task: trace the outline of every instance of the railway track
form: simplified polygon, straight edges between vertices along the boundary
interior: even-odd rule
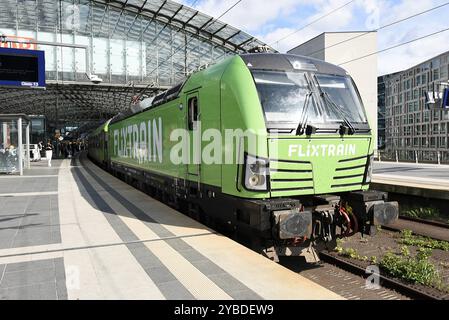
[[[407,284],[398,280],[389,277],[382,274],[380,274],[380,286],[390,289],[413,299],[426,300],[445,300],[449,298],[448,295],[437,295],[431,292],[426,292],[422,287],[411,284]],[[366,267],[353,260],[338,256],[336,253],[326,252],[320,252],[320,259],[324,262],[334,265],[342,269],[362,277],[366,277],[370,275],[366,273]]]
[[[411,217],[407,216],[399,216],[399,219],[416,222],[419,223],[435,226],[443,228],[449,229],[449,224],[433,220],[424,219]]]
[[[395,231],[399,232],[405,229],[411,230],[414,234],[431,238],[436,240],[449,241],[449,224],[444,223],[440,222],[427,220],[423,219],[415,218],[400,216],[399,220],[393,224],[386,226],[381,227],[386,230]]]

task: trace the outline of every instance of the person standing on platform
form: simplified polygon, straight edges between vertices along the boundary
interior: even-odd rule
[[[48,163],[48,167],[51,167],[51,162],[53,150],[53,146],[50,140],[48,140],[46,147],[46,158]]]

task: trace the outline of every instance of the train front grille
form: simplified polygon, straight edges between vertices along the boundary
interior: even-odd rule
[[[349,159],[344,159],[339,161],[335,170],[331,187],[334,188],[341,188],[354,187],[361,186],[363,183],[365,172],[367,160],[367,156],[358,157]]]
[[[305,161],[277,160],[270,160],[270,186],[271,192],[273,197],[291,194],[312,194],[314,190],[313,169],[311,162]]]

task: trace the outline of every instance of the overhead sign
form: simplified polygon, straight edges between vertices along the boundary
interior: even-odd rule
[[[424,96],[425,94],[426,104],[436,104],[438,100],[441,100],[442,98],[442,93],[440,92],[426,92],[425,91]]]
[[[3,36],[4,41],[0,42],[0,47],[3,48],[23,49],[30,50],[35,50],[37,49],[37,45],[35,43],[31,43],[35,40],[33,38],[25,37],[12,36],[6,35],[7,36]]]
[[[22,49],[4,48],[0,48],[0,86],[29,87],[45,87],[45,56],[44,51]]]

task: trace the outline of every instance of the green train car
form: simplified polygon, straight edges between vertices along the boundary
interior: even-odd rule
[[[314,248],[320,249],[334,247],[338,237],[350,236],[358,232],[371,234],[376,224],[387,224],[397,220],[399,206],[394,202],[387,202],[386,193],[368,191],[371,178],[374,140],[359,93],[350,76],[340,67],[310,58],[285,54],[256,53],[236,55],[192,74],[182,83],[155,97],[148,108],[118,115],[91,134],[95,142],[89,144],[90,157],[118,176],[196,218],[210,224],[215,223],[249,239],[269,257],[275,260],[282,255],[304,255],[309,261],[317,258]]]
[[[88,148],[89,156],[97,163],[103,166],[103,167],[107,168],[109,159],[107,141],[108,143],[108,127],[111,120],[107,120],[104,124],[92,131],[88,136]]]

